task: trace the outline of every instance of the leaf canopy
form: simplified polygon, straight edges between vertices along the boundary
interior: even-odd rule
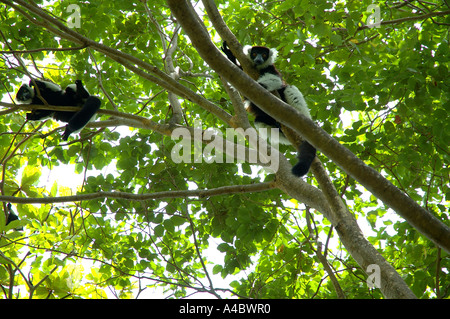
[[[265,171],[260,164],[237,160],[209,163],[203,153],[206,143],[183,149],[192,161],[177,163],[172,158],[179,141],[170,137],[174,126],[216,130],[224,137],[238,115],[222,76],[203,60],[189,37],[172,13],[170,1],[76,1],[79,11],[67,10],[73,1],[59,1],[35,1],[43,17],[22,1],[0,1],[0,77],[2,102],[0,112],[0,188],[4,214],[0,212],[0,297],[6,298],[129,298],[155,296],[175,298],[206,294],[224,298],[384,298],[382,290],[367,285],[370,274],[340,238],[332,221],[320,209],[319,197],[309,199],[318,206],[307,205],[275,185],[281,176]],[[223,20],[241,44],[266,45],[280,51],[276,65],[287,82],[297,86],[304,94],[316,124],[444,224],[449,225],[450,186],[450,86],[450,8],[446,1],[369,1],[287,0],[283,1],[215,1]],[[319,159],[346,208],[358,222],[366,239],[396,271],[417,298],[448,298],[450,293],[450,256],[402,218],[327,157],[319,153]],[[48,79],[64,87],[81,78],[91,94],[102,98],[102,110],[96,120],[66,143],[60,138],[62,124],[55,121],[26,122],[25,109],[14,109],[15,92],[31,77]],[[205,8],[208,1],[193,4],[214,43],[220,48],[223,39]],[[7,202],[11,202],[20,221],[6,226]],[[296,162],[296,148],[282,146],[280,150],[292,164]],[[312,172],[303,180],[318,193],[321,188]],[[67,31],[56,24],[44,24],[55,18],[65,26],[79,21],[80,25]],[[366,26],[370,21],[381,22],[377,27]]]

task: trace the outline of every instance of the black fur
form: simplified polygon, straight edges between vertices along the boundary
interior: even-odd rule
[[[307,174],[312,163],[316,155],[316,149],[311,144],[306,141],[304,141],[299,145],[298,160],[299,160],[296,165],[292,168],[292,173],[297,176],[300,177]]]
[[[18,216],[13,212],[11,203],[8,203],[7,206],[7,211],[8,217],[7,215],[6,225],[7,225],[16,220],[19,220]],[[15,229],[18,231],[22,231],[23,229],[23,227],[19,227]]]
[[[81,110],[74,112],[66,111],[40,110],[34,110],[26,114],[27,120],[42,120],[51,117],[56,120],[68,123],[62,136],[63,140],[67,140],[69,135],[82,129],[87,123],[93,119],[101,104],[100,99],[90,95],[83,85],[81,80],[75,80],[75,88],[73,85],[69,86],[63,91],[60,87],[53,83],[39,80],[31,80],[29,85],[23,84],[17,93],[16,99],[21,103],[41,105],[63,106],[81,106]]]
[[[229,60],[242,69],[243,68],[238,65],[236,58],[228,47],[226,41],[224,41],[222,45],[221,49],[225,54]]]

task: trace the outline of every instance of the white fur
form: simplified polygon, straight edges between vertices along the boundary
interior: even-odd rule
[[[61,91],[61,89],[57,84],[47,81],[40,81],[44,83],[46,88],[50,89],[51,91],[56,92]]]
[[[244,104],[244,106],[248,113],[249,110],[249,106],[250,108],[251,102],[247,99],[246,98],[243,102]]]
[[[72,90],[76,92],[77,90],[76,84],[71,84],[67,86],[67,88],[71,88]]]
[[[243,51],[246,56],[250,58],[250,51],[252,47],[253,46],[247,45],[246,44],[243,48]]]
[[[274,64],[278,56],[278,52],[275,48],[271,48],[270,51],[270,53],[269,58],[265,64],[265,67],[269,65]]]
[[[310,111],[309,110],[305,100],[302,94],[296,86],[290,85],[285,89],[284,93],[286,100],[287,103],[292,106],[298,110],[304,115],[311,119]]]
[[[274,91],[279,89],[282,88],[283,84],[281,78],[278,76],[270,73],[266,73],[258,79],[257,82],[261,84],[269,91]]]
[[[69,84],[66,89],[66,91],[68,87],[69,88],[73,90],[75,92],[77,92],[77,85],[75,84]],[[85,89],[88,94],[90,95],[88,91],[86,90],[88,89]]]

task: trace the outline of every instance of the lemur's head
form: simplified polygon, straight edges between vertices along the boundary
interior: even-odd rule
[[[277,56],[277,50],[273,48],[271,49],[261,46],[245,46],[244,48],[244,52],[246,55],[253,63],[258,69],[262,69],[270,65],[274,64],[275,61]]]

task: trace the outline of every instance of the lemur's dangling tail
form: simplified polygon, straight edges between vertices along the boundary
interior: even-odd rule
[[[316,149],[310,144],[306,141],[305,141],[299,146],[298,157],[299,161],[298,162],[292,169],[292,173],[296,176],[300,177],[304,175],[308,172],[311,165],[316,155]]]

